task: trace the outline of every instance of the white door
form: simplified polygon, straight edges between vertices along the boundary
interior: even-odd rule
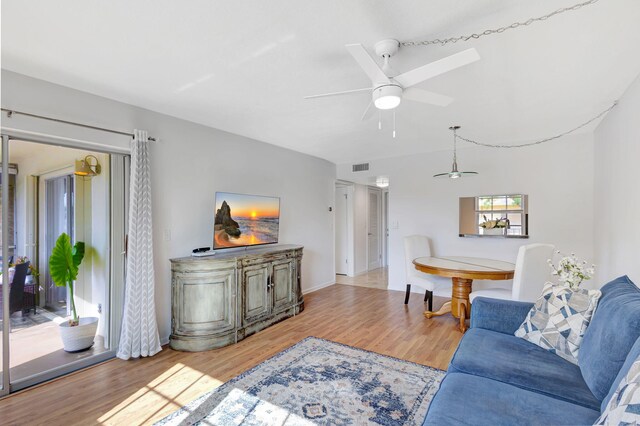
[[[373,188],[369,188],[368,195],[368,270],[379,268],[382,266],[382,251],[381,247],[382,243],[381,204],[381,191]]]
[[[336,274],[348,275],[348,188],[344,186],[336,187],[335,196],[335,252]]]

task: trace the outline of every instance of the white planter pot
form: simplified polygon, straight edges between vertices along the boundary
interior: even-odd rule
[[[75,352],[90,348],[93,345],[98,323],[98,317],[80,317],[78,326],[70,326],[67,321],[59,324],[60,332],[63,343],[64,350],[68,352]]]
[[[486,229],[487,228],[483,229],[483,235],[505,235],[505,232],[506,228],[498,228]]]

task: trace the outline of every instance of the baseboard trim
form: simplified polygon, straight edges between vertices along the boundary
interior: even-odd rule
[[[332,280],[327,282],[317,285],[305,290],[303,288],[303,295],[311,293],[327,287],[335,284],[335,280]]]

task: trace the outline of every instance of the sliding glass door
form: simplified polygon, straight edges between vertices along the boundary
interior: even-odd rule
[[[0,395],[21,389],[115,356],[120,326],[124,280],[124,241],[126,226],[126,187],[128,168],[128,156],[20,139],[11,139],[3,135],[3,164],[11,165],[13,175],[3,168],[1,176],[2,204],[2,245],[0,253],[2,264],[2,288],[0,356]],[[49,268],[49,257],[61,233],[69,235],[72,243],[83,241],[86,249],[74,286],[74,299],[77,312],[81,318],[96,318],[98,326],[92,346],[77,353],[65,352],[60,334],[60,325],[70,318],[71,294],[67,286],[57,286],[52,279]],[[75,175],[75,163],[89,157],[101,164],[101,172],[82,176]]]

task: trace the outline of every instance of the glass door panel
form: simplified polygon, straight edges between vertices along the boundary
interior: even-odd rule
[[[59,235],[66,232],[74,242],[73,226],[74,222],[74,194],[73,175],[66,175],[45,180],[45,229],[45,253],[51,253]],[[44,307],[51,312],[62,317],[69,315],[68,291],[66,287],[57,287],[49,275],[49,269],[45,267],[44,272],[45,301]]]
[[[20,280],[24,295],[16,298],[17,304],[10,309],[9,327],[5,327],[5,358],[5,369],[10,376],[5,384],[13,392],[107,359],[115,355],[106,343],[111,328],[110,313],[111,274],[110,269],[111,248],[110,243],[111,163],[109,154],[20,140],[10,140],[9,145],[10,162],[15,164],[17,172],[16,211],[17,237],[15,241],[15,259],[29,263],[33,267],[26,278]],[[74,287],[76,309],[80,318],[98,318],[98,327],[91,347],[76,353],[68,353],[64,349],[58,325],[68,320],[71,294],[68,288],[55,286],[49,271],[48,259],[58,238],[63,233],[69,234],[73,245],[77,241],[85,242],[86,251]],[[90,155],[94,156],[102,166],[101,172],[91,176],[75,176],[74,164]],[[13,280],[12,289],[17,285]]]

